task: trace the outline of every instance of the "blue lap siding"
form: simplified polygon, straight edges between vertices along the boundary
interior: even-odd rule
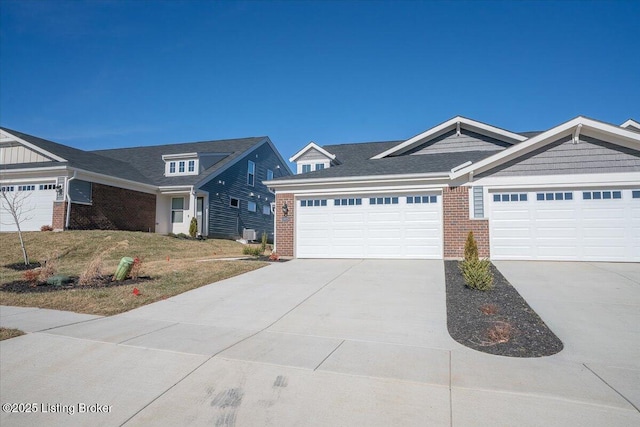
[[[269,206],[275,199],[275,195],[269,191],[267,187],[261,183],[267,179],[267,170],[270,169],[274,174],[274,178],[291,175],[288,166],[282,163],[279,157],[268,143],[261,145],[243,157],[231,167],[200,187],[203,190],[209,192],[209,230],[208,235],[212,237],[237,239],[241,237],[243,229],[256,229],[258,240],[263,232],[268,233],[270,242],[273,237],[273,214],[269,211],[268,215],[263,214],[263,206]],[[247,184],[248,160],[254,161],[256,167],[253,187]],[[249,212],[248,207],[250,201],[256,202],[256,212]],[[238,208],[230,206],[231,197],[239,200]]]

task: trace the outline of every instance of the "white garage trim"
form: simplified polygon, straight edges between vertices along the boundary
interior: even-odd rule
[[[442,238],[442,197],[440,192],[424,191],[419,193],[367,194],[356,195],[306,196],[296,198],[296,257],[301,258],[397,258],[420,259],[441,259],[443,255]]]
[[[488,195],[491,258],[498,260],[555,260],[640,262],[640,189],[617,188],[605,185],[595,188],[544,189],[519,191],[490,191]]]

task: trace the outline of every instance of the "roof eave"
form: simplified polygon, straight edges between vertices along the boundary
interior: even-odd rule
[[[482,169],[496,166],[507,160],[519,157],[518,153],[525,154],[549,143],[564,135],[579,132],[583,132],[595,133],[601,135],[610,135],[621,137],[624,141],[619,141],[620,145],[627,146],[631,146],[636,149],[640,149],[640,134],[617,126],[593,120],[582,116],[578,116],[549,130],[529,139],[523,143],[513,146],[468,166],[452,172],[450,175],[451,179],[455,179]]]

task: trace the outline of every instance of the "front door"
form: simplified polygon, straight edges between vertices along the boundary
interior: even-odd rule
[[[196,213],[197,225],[198,229],[197,230],[198,235],[203,235],[203,229],[204,231],[203,222],[204,197],[198,197],[197,200],[197,206]]]

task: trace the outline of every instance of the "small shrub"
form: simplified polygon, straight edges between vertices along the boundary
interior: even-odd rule
[[[513,331],[511,324],[504,322],[495,322],[493,326],[488,329],[487,333],[487,337],[490,343],[494,344],[505,343],[511,339]]]
[[[40,274],[39,268],[36,269],[28,270],[27,270],[23,272],[23,279],[28,282],[29,282],[33,285],[35,285],[38,283]]]
[[[469,288],[486,291],[493,288],[493,275],[491,271],[491,263],[487,258],[482,260],[466,261],[462,261],[459,266],[466,284]]]
[[[245,246],[243,249],[243,254],[246,255],[255,256],[259,256],[263,254],[263,251],[260,246]]]
[[[90,262],[85,270],[81,274],[79,278],[78,284],[83,286],[88,285],[98,280],[103,278],[103,259],[101,254],[97,254]]]
[[[262,236],[261,237],[261,245],[262,255],[265,252],[267,244],[267,237],[268,237],[266,232],[263,232]]]
[[[465,261],[476,261],[479,259],[478,252],[477,244],[472,231],[469,231],[465,244],[464,253],[464,257]]]
[[[40,231],[53,231],[53,227],[49,225],[43,225],[42,227],[41,225]]]
[[[483,304],[480,308],[480,310],[483,314],[488,315],[494,315],[498,313],[498,309],[497,305],[493,304]]]
[[[37,270],[39,270],[39,279],[38,277],[39,282],[46,282],[49,277],[56,275],[57,271],[56,265],[56,261],[57,255],[55,254],[44,260],[41,263],[41,267]]]
[[[130,276],[133,280],[137,280],[139,276],[141,270],[142,264],[142,259],[139,257],[134,257],[134,262],[130,271]]]
[[[193,238],[195,238],[197,233],[198,226],[197,219],[194,217],[191,218],[189,229],[189,235]]]
[[[188,236],[184,233],[180,233],[176,235],[177,238],[182,239],[188,239]]]

